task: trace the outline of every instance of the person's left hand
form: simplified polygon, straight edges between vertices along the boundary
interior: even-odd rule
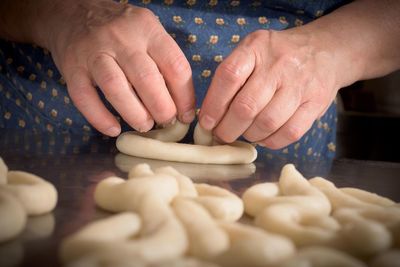
[[[322,116],[335,97],[338,90],[344,83],[344,77],[338,77],[343,59],[331,49],[335,45],[326,40],[315,40],[313,35],[300,32],[295,29],[279,32],[260,30],[249,34],[227,58],[218,66],[200,111],[200,124],[207,130],[213,129],[214,135],[223,142],[231,143],[242,135],[246,140],[274,149],[282,148],[300,139],[318,117]]]

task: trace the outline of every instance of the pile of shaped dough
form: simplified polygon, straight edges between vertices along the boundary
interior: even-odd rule
[[[10,240],[19,235],[25,228],[28,216],[33,216],[45,214],[53,210],[57,202],[57,192],[55,188],[52,184],[33,174],[21,171],[10,171],[0,156],[0,243]]]
[[[63,262],[70,266],[217,266],[225,267],[246,266],[252,267],[265,266],[281,267],[302,266],[314,267],[331,266],[359,267],[366,266],[397,266],[399,257],[400,207],[390,200],[368,192],[353,188],[336,188],[331,182],[319,177],[307,180],[291,165],[284,166],[278,183],[261,183],[247,189],[241,199],[226,189],[206,184],[193,183],[191,179],[170,167],[164,167],[152,170],[148,164],[139,164],[129,171],[127,180],[117,177],[106,178],[97,185],[94,196],[96,204],[103,209],[117,214],[106,219],[91,223],[63,241],[60,252]],[[243,218],[243,212],[254,218],[254,223],[238,221]]]
[[[119,151],[128,155],[145,158],[170,161],[207,164],[247,164],[253,162],[257,157],[257,151],[254,146],[246,142],[238,141],[225,145],[221,145],[214,142],[211,132],[206,131],[197,123],[194,133],[194,144],[176,143],[184,138],[189,129],[189,124],[184,124],[178,121],[173,124],[163,129],[152,130],[146,133],[132,132],[126,132],[122,134],[117,138],[116,145]]]

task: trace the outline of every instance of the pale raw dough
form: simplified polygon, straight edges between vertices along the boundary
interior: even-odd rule
[[[97,205],[106,210],[113,212],[120,212],[127,211],[136,212],[140,215],[142,222],[142,228],[140,231],[141,238],[129,240],[129,236],[122,242],[110,245],[107,249],[101,249],[94,257],[100,261],[105,258],[109,260],[115,261],[123,259],[127,257],[135,257],[141,261],[148,263],[160,262],[173,259],[183,255],[188,246],[186,233],[182,225],[173,212],[170,204],[174,197],[178,195],[179,189],[176,179],[172,176],[161,174],[156,174],[153,176],[133,177],[127,181],[117,177],[110,177],[100,182],[97,186],[95,192],[95,200]]]
[[[244,164],[201,164],[178,162],[160,160],[140,158],[128,155],[119,152],[114,158],[115,164],[121,171],[128,172],[135,166],[139,164],[145,163],[150,165],[152,169],[169,166],[174,168],[182,174],[187,176],[196,181],[202,179],[206,179],[207,181],[214,180],[220,180],[224,181],[247,178],[251,178],[256,171],[256,167],[254,163]]]
[[[194,144],[188,144],[176,143],[177,140],[169,141],[176,138],[170,138],[169,133],[175,128],[181,128],[181,124],[178,120],[175,124],[167,128],[158,130],[157,135],[154,136],[151,131],[148,133],[126,132],[120,135],[117,139],[116,145],[119,151],[129,155],[145,158],[171,161],[184,162],[207,164],[247,164],[253,162],[257,156],[257,150],[250,144],[245,142],[237,141],[228,145],[220,145],[210,146]],[[211,134],[204,131],[200,133],[200,138],[198,135],[195,140],[203,140],[200,142],[209,144],[208,140],[210,136],[201,136],[201,134]],[[168,137],[164,139],[164,131],[166,132]],[[154,137],[159,139],[151,138]]]
[[[220,223],[221,227],[229,234],[231,244],[229,249],[215,258],[215,261],[222,266],[227,267],[239,267],[244,266],[261,267],[274,265],[292,256],[295,252],[295,246],[291,240],[283,236],[266,232],[259,228],[238,223]]]
[[[8,183],[2,186],[14,195],[22,204],[28,215],[39,215],[47,213],[54,209],[57,202],[57,192],[55,188],[52,184],[37,176],[33,174],[27,172],[19,171],[9,171],[7,177]]]
[[[7,166],[4,162],[2,158],[0,156],[0,185],[6,184],[7,182],[7,176],[8,168]]]
[[[331,182],[319,177],[307,180],[291,165],[287,165],[283,168],[278,182],[257,184],[246,190],[241,199],[229,191],[220,187],[204,184],[193,183],[190,178],[169,167],[154,169],[145,164],[139,164],[129,171],[129,180],[116,177],[107,178],[98,184],[95,191],[95,200],[97,205],[111,212],[128,212],[136,221],[129,224],[134,230],[108,236],[107,228],[125,230],[127,226],[119,225],[117,216],[88,226],[64,242],[62,248],[63,261],[70,266],[144,266],[210,266],[233,267],[237,266],[312,267],[338,266],[353,267],[366,267],[365,263],[359,259],[372,259],[373,266],[390,266],[398,260],[399,254],[393,247],[399,246],[400,226],[400,206],[390,200],[368,192],[352,188],[336,188]],[[259,227],[238,222],[244,211],[249,215],[256,218],[254,224]]]
[[[12,239],[21,233],[25,227],[28,215],[41,215],[49,212],[54,209],[57,201],[57,192],[52,184],[37,176],[28,172],[16,171],[9,171],[2,159],[0,157],[0,239],[0,243]]]
[[[293,165],[287,165],[283,167],[278,184],[273,184],[256,185],[248,189],[244,194],[245,206],[249,215],[255,216],[255,224],[260,227],[268,231],[281,234],[289,237],[299,246],[322,244],[332,241],[339,226],[335,220],[328,218],[331,211],[331,206],[326,196],[317,189],[310,185],[306,179],[295,169]],[[262,190],[267,190],[261,195]]]
[[[22,205],[11,193],[4,189],[0,187],[0,243],[11,239],[20,234],[23,230],[25,226],[27,218],[27,214]]]
[[[229,248],[229,238],[227,233],[219,227],[217,223],[204,207],[190,199],[182,197],[178,197],[173,200],[172,206],[176,215],[186,228],[189,240],[189,244],[188,253],[192,256],[202,259],[210,259],[223,252]]]

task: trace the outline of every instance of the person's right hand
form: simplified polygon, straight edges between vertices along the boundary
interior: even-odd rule
[[[177,115],[179,120],[185,123],[190,123],[194,118],[195,99],[190,65],[181,50],[173,39],[165,30],[156,17],[150,10],[106,0],[89,1],[76,1],[58,14],[54,15],[52,21],[47,22],[52,26],[46,37],[46,46],[50,51],[57,66],[65,79],[71,99],[78,109],[95,128],[106,135],[115,136],[119,134],[121,129],[117,120],[106,108],[101,101],[95,89],[96,84],[101,90],[107,99],[126,122],[135,129],[139,131],[149,131],[155,123],[160,124],[166,124],[172,121]]]

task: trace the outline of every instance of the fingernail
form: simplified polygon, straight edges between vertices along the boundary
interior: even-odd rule
[[[182,122],[187,123],[188,123],[192,122],[195,116],[195,111],[196,110],[192,109],[186,112],[182,115]]]
[[[114,137],[119,135],[121,130],[120,129],[120,128],[116,126],[113,126],[111,127],[106,130],[106,134],[110,136]]]
[[[212,130],[215,126],[215,120],[211,117],[207,115],[204,115],[201,119],[201,125],[204,129],[208,130]]]
[[[170,121],[162,124],[162,128],[166,128],[166,127],[174,125],[176,122],[176,117],[173,117]]]
[[[154,122],[153,120],[148,120],[150,121],[147,121],[142,125],[136,129],[139,132],[144,133],[142,132],[147,132],[153,128]]]

